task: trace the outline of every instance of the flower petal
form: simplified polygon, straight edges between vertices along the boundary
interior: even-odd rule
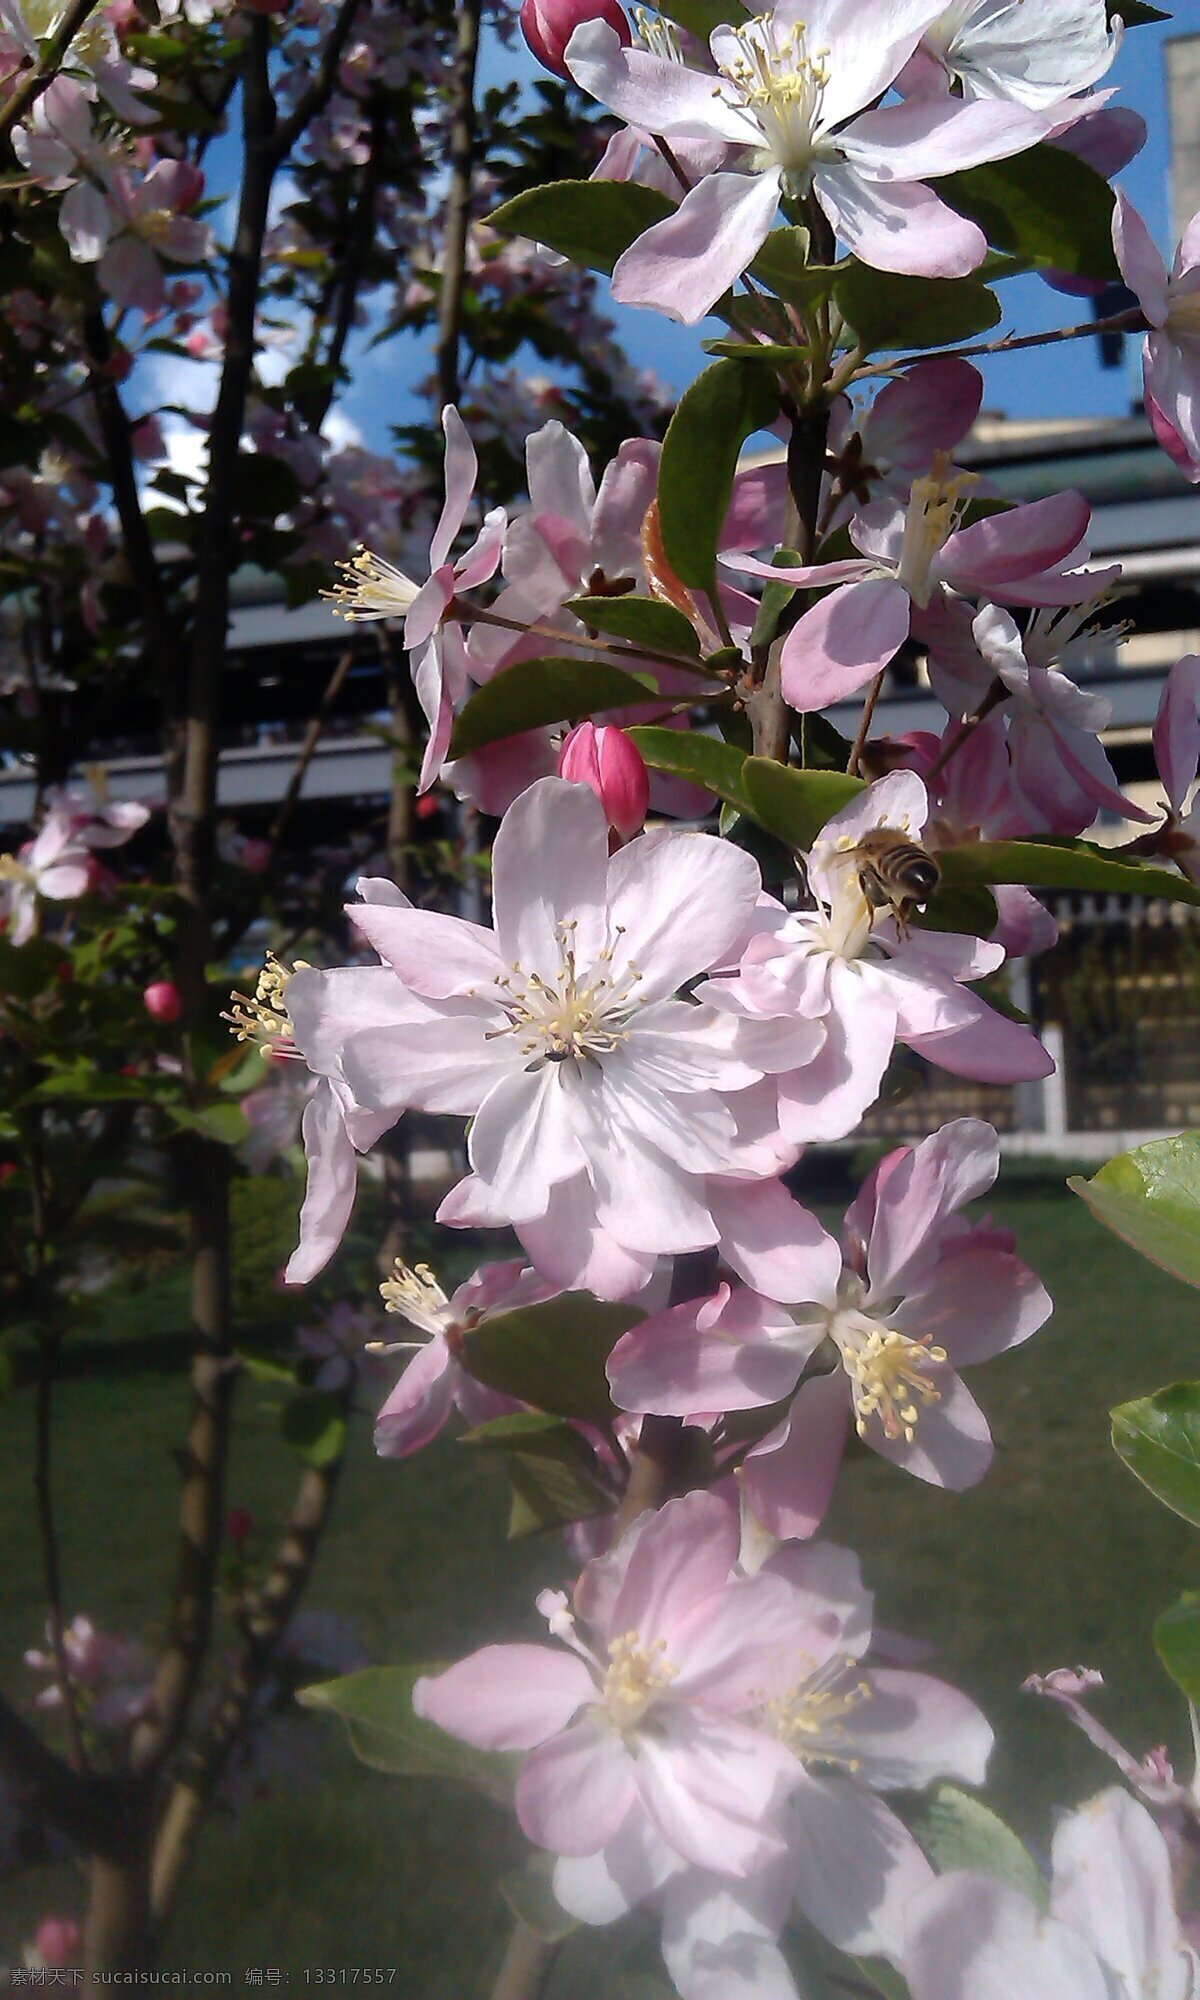
[[[515,1802],[520,1826],[530,1840],[562,1856],[581,1856],[595,1853],[616,1836],[637,1797],[634,1762],[620,1735],[601,1717],[589,1714],[533,1751],[517,1779]]]
[[[911,609],[907,591],[893,579],[877,577],[835,588],[799,619],[787,636],[781,650],[782,688],[786,700],[801,713],[818,710],[852,695],[886,667],[909,636]]]
[[[585,1663],[573,1653],[558,1647],[534,1645],[492,1645],[477,1651],[440,1674],[418,1678],[413,1691],[413,1707],[418,1716],[477,1748],[495,1751],[523,1750],[542,1744],[567,1727],[577,1710],[595,1696],[595,1687]]]
[[[686,325],[702,320],[746,268],[768,236],[779,205],[781,178],[778,170],[748,174],[724,172],[707,175],[686,193],[676,212],[646,230],[617,260],[612,273],[612,297],[619,304],[649,306]]]

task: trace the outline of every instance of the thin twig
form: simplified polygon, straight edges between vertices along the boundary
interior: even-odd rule
[[[482,0],[465,0],[458,10],[458,28],[453,73],[450,148],[450,175],[442,249],[436,359],[440,405],[457,404],[460,390],[459,360],[476,131],[475,81],[479,47]]]
[[[59,72],[74,37],[98,4],[100,0],[74,0],[59,26],[48,40],[36,66],[28,72],[12,94],[0,108],[0,140],[6,136],[50,85]]]
[[[268,840],[273,847],[277,847],[299,796],[307,773],[319,746],[355,655],[353,648],[347,648],[338,659],[318,705],[312,716],[287,788],[269,829]]]
[[[847,764],[847,775],[853,775],[857,773],[864,748],[866,744],[875,709],[881,693],[887,671],[885,667],[874,677],[865,701],[859,726]]]
[[[937,350],[937,359],[989,357],[1112,332],[1146,332],[1149,326],[1141,306],[1125,309],[1109,317],[1033,334],[1004,336],[996,341]],[[916,365],[928,356],[921,353],[903,357],[899,362],[858,370],[857,380],[882,372],[889,373]]]

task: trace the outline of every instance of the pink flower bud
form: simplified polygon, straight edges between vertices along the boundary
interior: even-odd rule
[[[34,1942],[34,1949],[39,1960],[47,1967],[66,1967],[81,1954],[82,1946],[82,1934],[79,1926],[73,1919],[52,1917],[44,1919],[37,1929]]]
[[[615,725],[597,727],[588,720],[570,732],[562,745],[558,769],[563,778],[590,786],[603,804],[610,825],[622,843],[640,831],[644,824],[649,802],[649,775],[640,753],[629,737]]]
[[[520,23],[528,46],[545,67],[564,78],[570,79],[564,60],[565,50],[575,29],[588,22],[602,20],[614,29],[623,45],[628,46],[632,40],[630,25],[623,9],[616,0],[523,0],[520,12]]]
[[[182,997],[176,985],[168,980],[151,983],[144,991],[143,1000],[146,1010],[154,1020],[165,1023],[172,1023],[179,1020],[183,1012]]]
[[[242,843],[237,858],[241,866],[249,872],[260,873],[270,867],[273,857],[273,848],[269,841],[256,837],[247,837]]]

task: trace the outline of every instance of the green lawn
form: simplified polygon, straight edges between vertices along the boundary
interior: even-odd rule
[[[1056,1296],[1056,1317],[1028,1348],[974,1373],[998,1441],[997,1465],[981,1489],[957,1498],[926,1489],[870,1456],[848,1466],[829,1530],[859,1547],[885,1623],[936,1645],[934,1667],[979,1699],[1001,1736],[990,1797],[1034,1840],[1046,1837],[1050,1807],[1108,1783],[1111,1771],[1056,1712],[1017,1692],[1026,1673],[1068,1663],[1100,1666],[1110,1686],[1099,1712],[1134,1749],[1184,1738],[1182,1707],[1156,1664],[1147,1634],[1154,1614],[1197,1578],[1193,1536],[1149,1499],[1114,1459],[1106,1438],[1110,1404],[1196,1370],[1195,1297],[1112,1240],[1050,1176],[1025,1172],[993,1206]],[[521,1843],[503,1819],[470,1795],[370,1774],[354,1764],[334,1725],[312,1720],[324,1777],[281,1788],[209,1826],[167,1959],[173,1965],[217,1968],[284,1967],[302,1990],[304,1966],[396,1965],[395,1992],[430,2000],[469,2000],[486,1993],[508,1923],[492,1878],[520,1858]],[[311,1601],[353,1617],[372,1656],[380,1661],[450,1656],[490,1639],[535,1635],[532,1592],[563,1575],[557,1543],[504,1544],[501,1477],[490,1460],[447,1443],[406,1464],[377,1463],[361,1419]],[[58,1459],[68,1610],[87,1609],[105,1626],[144,1632],[162,1612],[181,1420],[177,1285],[170,1282],[120,1303],[118,1319],[81,1338],[61,1396]],[[0,1403],[0,1674],[11,1691],[27,1689],[19,1652],[39,1639],[38,1566],[28,1527],[30,1396]],[[241,1395],[229,1497],[267,1523],[286,1503],[291,1471],[277,1444],[270,1395],[249,1383]],[[49,1909],[78,1908],[78,1886],[66,1867],[0,1884],[0,1966]],[[602,1995],[614,1958],[605,1940],[569,1944],[552,1987],[557,1997]]]

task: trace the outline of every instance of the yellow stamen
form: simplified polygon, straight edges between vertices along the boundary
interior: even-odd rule
[[[679,1669],[664,1659],[667,1640],[660,1638],[646,1646],[634,1629],[612,1640],[609,1647],[609,1664],[602,1690],[603,1702],[617,1728],[623,1732],[635,1727],[653,1703],[668,1687]]]
[[[320,591],[320,596],[330,602],[336,614],[350,621],[360,621],[406,616],[419,593],[420,586],[387,560],[360,546],[351,559],[335,566],[346,580],[332,589]]]

